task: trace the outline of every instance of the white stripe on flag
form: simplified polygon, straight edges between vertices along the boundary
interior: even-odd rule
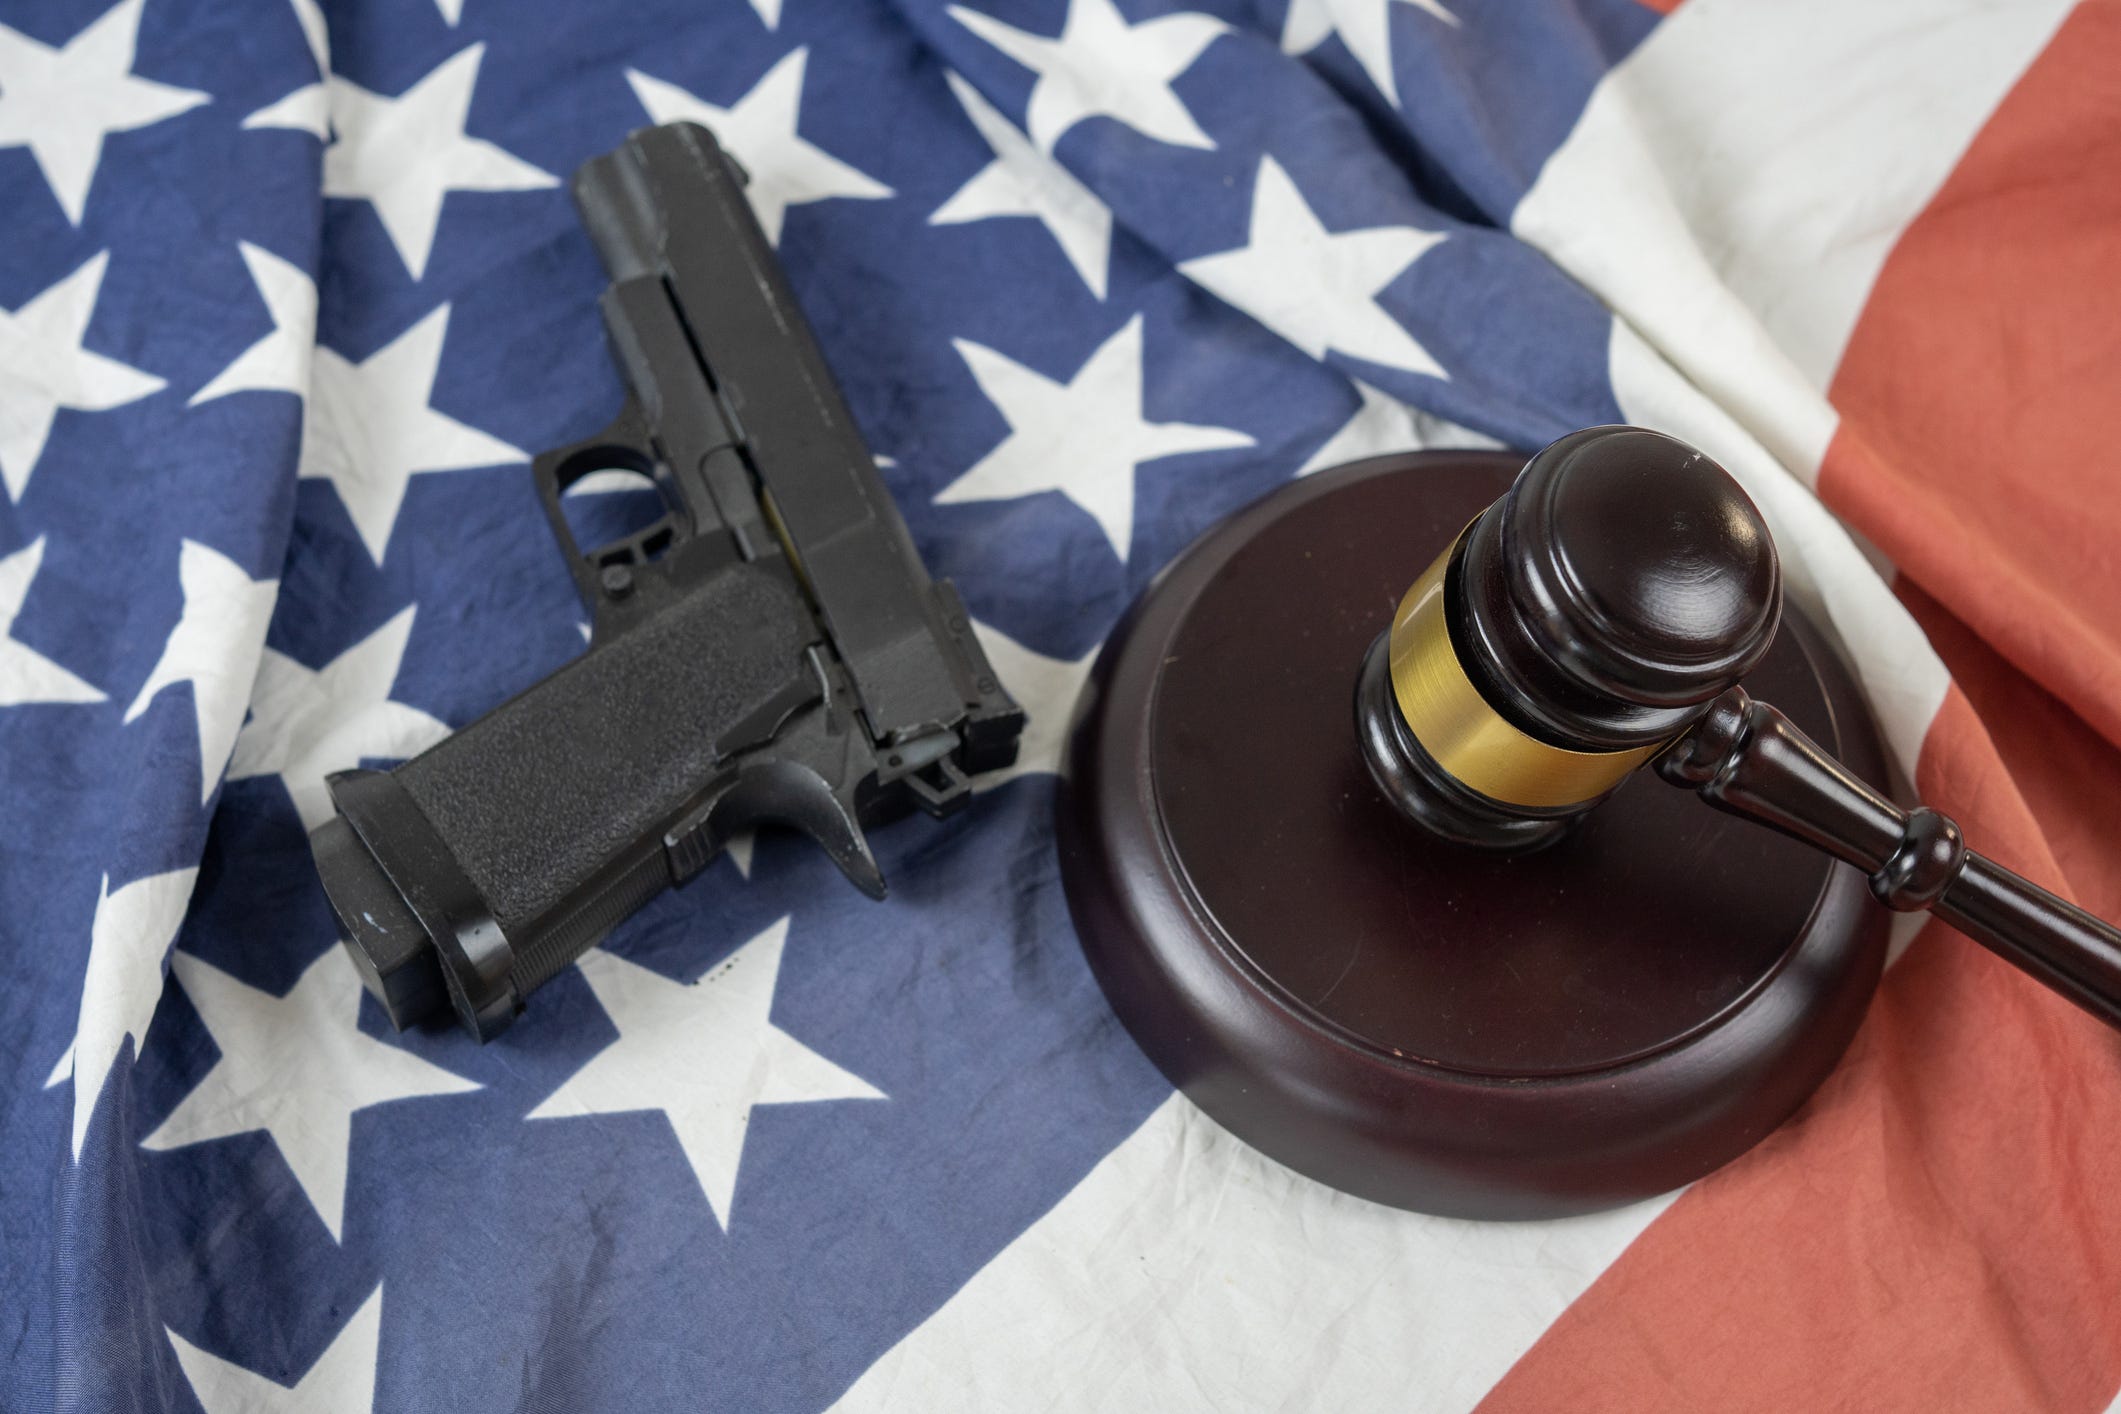
[[[1455,1413],[1469,1409],[1671,1199],[1584,1218],[1544,1223],[1482,1224],[1408,1214],[1343,1196],[1264,1159],[1229,1136],[1183,1097],[1175,1094],[1054,1208],[882,1359],[834,1406],[838,1411],[1141,1410],[1193,1407],[1223,1411],[1313,1409]]]
[[[2065,0],[1880,0],[1856,8],[1825,0],[1690,0],[1606,78],[1513,217],[1513,230],[1584,282],[1616,312],[1608,371],[1624,417],[1691,440],[1728,467],[1765,511],[1781,549],[1792,597],[1837,638],[1856,665],[1900,771],[1908,776],[1949,682],[1947,673],[1871,558],[1810,492],[1839,420],[1823,394],[1887,255],[2067,12]]]
[[[1786,473],[1756,439],[1641,339],[1627,322],[1616,317],[1609,351],[1610,377],[1624,416],[1631,422],[1670,433],[1707,452],[1729,470],[1759,506],[1777,543],[1788,595],[1841,644],[1881,725],[1892,757],[1902,775],[1912,781],[1922,742],[1949,686],[1949,675],[1918,625],[1846,529],[1808,488]]]
[[[1708,0],[1689,0],[1607,77],[1512,218],[1513,231],[1576,276],[1794,473],[1813,481],[1836,420],[1821,397],[1888,252],[1941,185],[1995,107],[2045,45],[2069,8],[2067,0]]]

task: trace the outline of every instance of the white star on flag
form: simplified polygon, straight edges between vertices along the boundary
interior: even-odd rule
[[[930,216],[930,225],[949,225],[999,217],[1032,216],[1045,226],[1092,293],[1100,300],[1105,299],[1112,227],[1111,211],[1058,162],[1042,154],[965,80],[953,72],[945,75],[950,88],[995,156]]]
[[[331,480],[372,559],[380,566],[411,476],[501,465],[526,459],[522,451],[428,406],[444,345],[450,307],[445,303],[358,365],[320,344],[315,350],[309,405],[304,421],[298,476]]]
[[[726,108],[707,102],[676,85],[629,68],[625,74],[639,103],[656,124],[691,120],[708,127],[722,146],[736,157],[750,177],[745,193],[770,244],[778,244],[787,207],[835,197],[874,199],[893,196],[893,190],[797,135],[808,50],[800,47],[779,60],[740,100]]]
[[[41,456],[58,409],[105,412],[161,390],[165,380],[82,347],[108,262],[108,251],[98,253],[11,313],[0,310],[0,476],[12,500],[19,501]]]
[[[423,277],[446,196],[451,191],[495,192],[546,189],[558,185],[557,178],[485,140],[469,136],[464,130],[485,46],[477,42],[444,61],[396,98],[375,94],[335,74],[329,79],[331,124],[336,138],[324,153],[323,195],[370,202],[415,281]]]
[[[770,1012],[786,943],[787,917],[760,932],[709,973],[691,984],[677,982],[599,948],[584,955],[577,965],[620,1035],[528,1114],[535,1119],[662,1110],[719,1224],[727,1230],[745,1137],[755,1106],[886,1098],[880,1090],[815,1052],[771,1023]]]
[[[239,733],[226,775],[230,782],[277,773],[285,785],[306,830],[313,830],[334,814],[324,777],[333,772],[358,766],[365,759],[402,760],[413,756],[448,734],[448,726],[429,714],[390,698],[414,620],[415,608],[410,605],[323,668],[314,670],[269,647],[263,651],[251,697],[251,718]]]
[[[1058,772],[1071,714],[1097,654],[1095,647],[1074,660],[1047,657],[983,622],[973,620],[975,634],[998,678],[1027,715],[1016,760],[1010,767],[974,778],[974,790],[990,790],[1020,775]]]
[[[481,1087],[407,1051],[366,1035],[357,1024],[363,984],[341,948],[333,947],[309,966],[284,998],[253,987],[181,949],[170,956],[171,969],[211,1035],[221,1057],[160,1126],[140,1142],[149,1150],[166,1150],[259,1130],[268,1134],[335,1241],[342,1241],[353,1113],[372,1106],[410,1098],[467,1092]]]
[[[947,13],[988,43],[1038,75],[1027,106],[1026,129],[1039,151],[1049,154],[1069,128],[1089,117],[1108,116],[1152,139],[1182,147],[1208,150],[1216,146],[1169,87],[1229,25],[1204,14],[1180,12],[1129,25],[1111,0],[1071,0],[1060,36],[1033,35],[963,6],[950,6]]]
[[[26,547],[0,559],[0,707],[47,703],[91,703],[104,701],[107,695],[49,658],[11,636],[13,627],[24,605],[41,564],[45,539],[41,536]]]
[[[26,145],[71,224],[79,226],[106,135],[152,125],[210,100],[208,94],[140,78],[131,74],[144,0],[122,0],[56,50],[0,24],[0,148]]]
[[[1179,263],[1180,271],[1229,303],[1246,312],[1317,360],[1330,349],[1350,357],[1440,379],[1449,376],[1415,338],[1375,300],[1413,262],[1445,239],[1444,235],[1405,227],[1377,227],[1331,234],[1317,219],[1292,180],[1271,157],[1263,157],[1256,180],[1247,245]]]
[[[1097,349],[1067,383],[1059,383],[992,350],[966,340],[953,341],[981,389],[1011,429],[1008,437],[934,497],[939,504],[1006,499],[1059,491],[1094,518],[1123,562],[1131,545],[1136,473],[1141,463],[1183,453],[1251,447],[1255,439],[1234,429],[1172,422],[1150,422],[1144,418],[1143,321],[1139,313]]]
[[[205,1414],[372,1414],[383,1292],[380,1283],[294,1386],[283,1385],[193,1345],[170,1328],[164,1329],[192,1391]]]
[[[1455,27],[1460,20],[1437,0],[1291,0],[1280,41],[1283,52],[1297,55],[1313,49],[1337,29],[1345,45],[1383,95],[1396,108],[1400,103],[1390,41],[1391,14],[1394,3],[1408,3]]]
[[[74,1039],[44,1082],[48,1090],[71,1076],[73,1083],[72,1153],[76,1162],[103,1086],[127,1036],[133,1040],[136,1061],[164,987],[163,963],[185,915],[198,870],[189,868],[137,879],[112,893],[104,875],[93,920]]]
[[[1360,403],[1353,415],[1311,454],[1295,475],[1300,477],[1341,464],[1379,455],[1425,449],[1499,449],[1501,442],[1404,403],[1355,378],[1352,382]]]
[[[285,128],[309,132],[321,140],[328,139],[330,126],[329,95],[326,81],[330,73],[328,29],[318,0],[289,0],[314,62],[318,80],[299,88],[245,118],[241,125],[243,129]]]
[[[150,674],[125,714],[124,723],[135,721],[164,688],[190,682],[199,746],[202,805],[209,801],[244,720],[277,589],[277,580],[254,581],[239,565],[206,545],[187,539],[181,542],[178,574],[183,600],[179,618]]]
[[[250,242],[239,242],[239,250],[272,323],[272,330],[251,344],[188,401],[189,407],[242,391],[285,391],[306,397],[318,299],[314,283],[304,270]]]

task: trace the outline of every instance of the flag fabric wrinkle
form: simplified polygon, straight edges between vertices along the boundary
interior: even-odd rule
[[[2121,1391],[2121,1227],[2106,1204],[2121,1154],[2097,1118],[2121,1085],[2114,1038],[1940,925],[1906,946],[1847,1060],[1806,1110],[1747,1157],[1684,1192],[1578,1221],[1489,1226],[1397,1213],[1336,1195],[1243,1149],[1175,1093],[1119,1029],[1081,960],[1057,877],[1050,814],[1067,718],[1101,640],[1158,569],[1219,516],[1333,462],[1420,446],[1536,447],[1576,427],[1632,420],[1691,439],[1739,476],[1776,531],[1792,595],[1853,659],[1902,778],[2006,862],[2100,910],[2121,909],[2121,646],[2113,437],[2121,2],[1497,0],[13,0],[0,17],[0,1114],[0,1408],[102,1411],[635,1410],[2036,1408],[2099,1414]],[[877,831],[889,902],[862,899],[808,842],[764,830],[618,929],[487,1047],[442,1026],[395,1034],[343,955],[306,846],[332,771],[411,756],[582,652],[587,622],[532,492],[527,457],[602,428],[621,402],[595,303],[606,281],[566,195],[568,175],[645,123],[707,123],[750,173],[750,198],[932,573],[956,581],[993,665],[1031,713],[1022,758],[955,817]]]

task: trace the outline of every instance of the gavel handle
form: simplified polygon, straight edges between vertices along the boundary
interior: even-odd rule
[[[1734,687],[1715,700],[1702,718],[1658,758],[1657,770],[1668,781],[1694,790],[1710,804],[1809,843],[1863,870],[1880,901],[1899,911],[1928,910],[2116,1029],[2121,1029],[2121,931],[1965,846],[1956,822],[1925,805],[1904,811],[1848,771],[1775,708]]]

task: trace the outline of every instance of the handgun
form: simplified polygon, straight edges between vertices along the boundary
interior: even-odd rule
[[[577,171],[573,199],[611,281],[600,302],[611,349],[630,392],[616,419],[598,435],[533,459],[536,488],[593,623],[588,649],[542,681],[391,771],[345,770],[328,778],[335,813],[310,838],[322,882],[363,982],[400,1030],[448,1006],[481,1042],[507,1028],[532,993],[657,894],[698,874],[736,832],[770,822],[809,835],[861,891],[880,899],[886,888],[864,828],[917,808],[941,817],[968,803],[972,776],[1013,762],[1025,716],[992,673],[953,585],[931,579],[743,193],[746,176],[703,126],[679,123],[643,129]],[[649,476],[665,501],[660,518],[593,549],[578,545],[561,498],[584,476],[613,469]]]

